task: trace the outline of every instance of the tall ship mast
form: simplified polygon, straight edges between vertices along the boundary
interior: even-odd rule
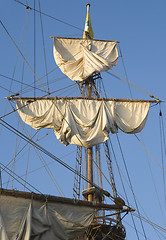
[[[6,98],[12,106],[13,112],[19,113],[19,121],[23,122],[30,127],[27,129],[34,129],[37,131],[45,129],[52,129],[56,137],[60,143],[66,146],[70,146],[74,145],[76,149],[76,159],[75,168],[61,160],[35,141],[28,135],[24,134],[1,118],[1,124],[14,132],[17,136],[33,146],[36,150],[53,159],[74,174],[73,198],[69,198],[28,191],[13,190],[5,188],[1,186],[1,192],[0,199],[1,203],[0,216],[1,226],[0,235],[2,240],[27,240],[33,239],[50,240],[54,239],[61,240],[89,240],[110,240],[108,239],[116,240],[127,239],[126,230],[123,222],[128,214],[132,214],[139,211],[136,203],[136,208],[130,205],[128,199],[123,197],[119,193],[114,172],[113,163],[116,159],[110,138],[110,135],[116,135],[119,142],[117,134],[119,132],[135,135],[143,130],[145,126],[151,106],[158,105],[162,102],[156,97],[151,95],[152,100],[132,99],[119,99],[101,95],[99,84],[102,78],[101,73],[106,72],[118,65],[120,55],[118,45],[118,41],[95,40],[90,17],[90,4],[87,4],[87,13],[84,30],[82,38],[58,37],[53,36],[53,54],[57,67],[78,87],[80,96],[51,96],[49,88],[48,91],[33,71],[35,77],[40,84],[44,93],[43,96],[37,97],[36,95],[28,97],[22,97],[19,93],[11,94]],[[102,164],[105,158],[109,174],[109,181],[103,172]],[[22,181],[22,177],[18,177],[12,170],[11,175],[19,181]],[[17,45],[16,46],[26,63],[30,65],[24,56]],[[105,187],[103,183],[103,177],[112,189]],[[2,167],[9,171],[8,166]],[[27,5],[26,9],[31,9]],[[118,164],[117,168],[120,173]],[[144,236],[146,240],[146,234]]]

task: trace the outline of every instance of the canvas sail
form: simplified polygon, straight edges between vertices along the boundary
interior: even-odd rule
[[[29,199],[18,197],[1,195],[0,199],[1,203],[0,210],[0,234],[1,240],[26,240],[31,239],[50,240],[54,239],[55,240],[72,240],[80,234],[82,234],[91,223],[95,215],[96,210],[93,208],[85,206],[78,206],[65,203],[47,202],[43,202],[32,199]]]
[[[97,72],[102,72],[108,70],[117,64],[118,57],[117,42],[105,41],[95,40],[77,39],[65,38],[53,37],[54,43],[54,56],[56,63],[63,73],[68,76],[71,80],[76,81],[82,81],[88,78],[92,73]]]
[[[23,121],[35,129],[48,128],[53,128],[56,136],[64,145],[72,144],[86,147],[90,147],[102,143],[108,139],[110,133],[117,133],[119,129],[126,133],[138,133],[144,128],[148,114],[150,103],[148,102],[126,101],[118,101],[110,100],[106,101],[102,100],[100,101],[93,99],[94,100],[82,99],[68,99],[64,98],[46,99],[48,98],[35,100],[21,99],[18,98],[13,101],[15,101],[18,111]]]

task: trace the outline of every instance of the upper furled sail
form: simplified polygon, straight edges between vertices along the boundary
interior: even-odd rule
[[[76,81],[82,81],[86,79],[95,72],[102,72],[108,70],[117,64],[118,56],[117,41],[105,41],[85,39],[79,39],[65,38],[53,37],[54,43],[54,56],[56,63],[63,73],[68,76],[71,80]]]
[[[53,128],[56,136],[64,145],[72,144],[86,147],[90,147],[102,143],[107,140],[110,132],[117,133],[119,129],[126,133],[136,133],[141,131],[145,125],[150,105],[148,101],[120,100],[101,100],[77,98],[73,99],[67,98],[48,98],[35,100],[14,98],[18,111],[23,121],[35,129],[48,128]]]

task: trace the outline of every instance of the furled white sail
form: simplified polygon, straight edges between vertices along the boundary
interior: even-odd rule
[[[72,240],[84,232],[91,223],[95,215],[95,209],[90,207],[82,206],[75,206],[70,204],[64,203],[58,203],[50,202],[46,203],[35,200],[17,197],[9,196],[3,196],[2,194],[1,199],[0,214],[0,240],[21,240],[36,239],[45,240]]]
[[[76,39],[53,37],[54,41],[54,57],[56,62],[58,66],[64,74],[68,76],[71,80],[76,81],[82,81],[89,77],[92,73],[106,71],[117,64],[118,57],[117,42],[105,41],[96,40]]]
[[[110,132],[117,133],[118,128],[126,133],[136,133],[141,131],[145,125],[149,109],[150,103],[148,102],[122,101],[116,101],[112,100],[106,101],[91,100],[85,99],[67,99],[63,98],[59,99],[53,99],[31,100],[25,99],[16,99],[14,100],[17,106],[18,111],[23,121],[35,129],[46,128],[53,128],[56,136],[64,145],[72,144],[86,147],[90,147],[102,143],[107,140]]]

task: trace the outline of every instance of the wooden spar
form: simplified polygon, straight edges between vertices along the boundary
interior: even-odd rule
[[[61,37],[52,36],[49,38],[63,39],[69,39],[74,40],[72,39],[80,40],[84,40],[81,38],[75,38]],[[95,41],[102,42],[113,42],[120,43],[120,42],[116,40],[114,41],[108,40],[104,40],[94,39],[94,42]],[[93,41],[93,39],[90,40],[92,40]]]
[[[64,100],[62,99],[67,100],[86,100],[103,101],[107,101],[124,102],[143,102],[156,103],[165,102],[161,100],[151,100],[135,99],[124,99],[108,98],[100,98],[84,97],[35,97],[37,98],[31,97],[5,97],[5,99],[12,100],[33,100],[31,101],[40,100]]]
[[[8,196],[16,198],[32,199],[37,201],[51,203],[68,204],[78,206],[86,206],[92,208],[99,209],[116,210],[129,211],[133,211],[135,210],[131,208],[126,206],[115,204],[104,204],[102,203],[98,204],[94,204],[94,203],[82,200],[78,200],[76,201],[73,199],[68,198],[60,197],[49,195],[39,194],[31,192],[26,192],[15,190],[11,190],[0,188],[0,195],[3,196]]]

